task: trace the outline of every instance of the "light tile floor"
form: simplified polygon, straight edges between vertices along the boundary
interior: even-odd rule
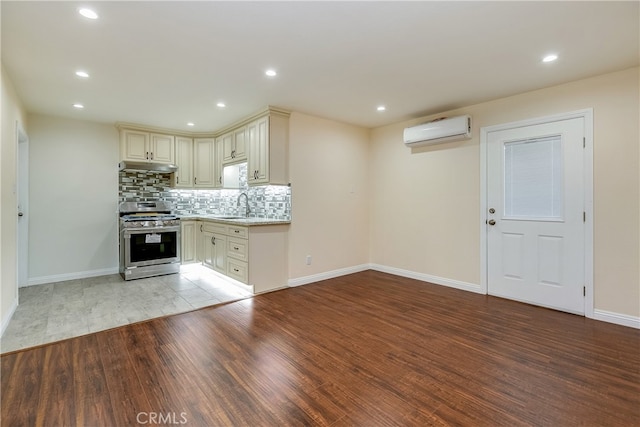
[[[135,280],[125,282],[119,274],[19,288],[19,305],[0,341],[0,352],[4,353],[108,329],[157,317],[189,311],[203,307],[245,298],[252,295],[250,287],[231,282],[198,264],[181,266],[181,273]]]

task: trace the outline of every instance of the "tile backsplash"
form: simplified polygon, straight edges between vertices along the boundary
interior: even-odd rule
[[[171,175],[153,172],[138,171],[134,172],[122,171],[119,174],[119,201],[142,201],[163,200],[170,201],[174,204],[176,212],[181,215],[196,214],[245,215],[245,199],[241,199],[238,206],[238,198],[241,193],[247,193],[250,211],[249,217],[291,220],[291,186],[260,186],[250,187],[241,179],[241,189],[214,189],[210,190],[190,189],[177,189],[171,187]]]

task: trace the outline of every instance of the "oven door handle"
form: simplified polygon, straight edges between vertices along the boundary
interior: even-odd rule
[[[123,232],[125,236],[135,234],[154,234],[172,232],[180,232],[180,226],[167,226],[165,227],[154,227],[132,228],[125,228]]]

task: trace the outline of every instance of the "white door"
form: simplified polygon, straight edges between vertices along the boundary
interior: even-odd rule
[[[487,132],[487,285],[489,294],[578,314],[585,314],[584,289],[585,284],[584,165],[584,117],[579,117],[545,123]]]

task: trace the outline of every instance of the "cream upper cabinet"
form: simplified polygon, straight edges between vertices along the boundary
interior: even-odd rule
[[[178,169],[171,184],[178,188],[224,188],[224,166],[247,162],[247,180],[249,185],[285,185],[289,184],[288,159],[288,144],[289,112],[271,107],[224,130],[227,132],[215,138],[201,134],[196,138],[189,138],[198,134],[175,131],[183,136],[173,136],[170,131],[159,128],[147,128],[138,125],[121,123],[117,125],[120,130],[121,160],[170,164],[177,163]]]
[[[149,160],[149,133],[123,129],[121,132],[121,160],[143,161],[145,162]]]
[[[215,188],[223,188],[223,161],[224,141],[222,137],[215,139],[214,148],[214,176],[215,180],[214,185]]]
[[[231,154],[234,148],[233,132],[229,132],[219,137],[222,147],[222,162],[224,162],[231,159]]]
[[[193,164],[193,141],[191,138],[181,137],[176,137],[175,142],[175,162],[178,168],[177,172],[174,175],[174,184],[176,188],[193,188],[193,182],[194,173]]]
[[[223,146],[223,155],[222,160],[223,164],[238,162],[245,160],[247,158],[246,141],[246,128],[244,126],[226,134],[221,137]]]
[[[176,137],[175,142],[175,157],[178,170],[174,174],[174,186],[177,188],[213,188],[218,187],[218,181],[222,182],[222,168],[217,166],[220,156],[217,152],[218,148],[217,141],[213,138],[197,138],[193,139],[185,137]]]
[[[173,135],[158,134],[129,129],[121,129],[121,159],[124,160],[150,162],[170,164],[174,162],[174,149],[175,139]]]
[[[247,138],[249,147],[247,156],[248,162],[248,183],[252,185],[273,184],[288,184],[288,115],[276,114],[272,113],[254,121],[247,125]]]
[[[175,137],[170,135],[156,134],[151,133],[150,136],[150,162],[171,164],[175,162],[174,155],[174,151]]]
[[[194,182],[193,186],[196,188],[214,188],[217,180],[214,174],[215,148],[215,138],[194,138],[194,158],[193,162],[194,166]]]

